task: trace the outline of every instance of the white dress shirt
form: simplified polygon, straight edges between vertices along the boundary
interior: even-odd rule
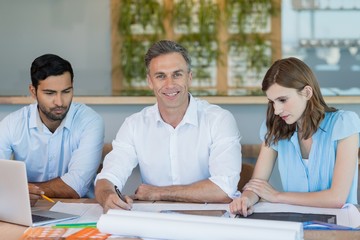
[[[140,112],[134,114],[126,119],[117,134],[116,139],[112,142],[113,150],[105,157],[103,169],[96,179],[107,179],[122,189],[135,166],[139,165],[143,183],[158,186],[180,185],[189,184],[202,180],[209,179],[223,190],[229,197],[233,197],[237,190],[241,167],[241,157],[240,134],[235,119],[230,112],[218,106],[210,104],[203,100],[196,99],[191,96],[189,106],[182,120],[175,129],[163,121],[160,115],[157,104],[145,108]]]

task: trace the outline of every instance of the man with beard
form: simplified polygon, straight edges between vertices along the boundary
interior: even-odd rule
[[[100,162],[104,138],[104,124],[101,116],[84,104],[72,103],[73,93],[73,80],[74,74],[70,62],[56,55],[46,54],[35,59],[30,68],[32,82],[29,86],[29,92],[36,102],[11,113],[0,122],[0,159],[12,159],[25,162],[26,166],[31,204],[34,205],[39,198],[44,194],[49,197],[62,198],[78,198],[93,194],[93,180]]]

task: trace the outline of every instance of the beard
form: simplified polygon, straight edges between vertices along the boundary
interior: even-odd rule
[[[39,104],[38,103],[38,107],[41,112],[45,115],[47,119],[54,121],[62,121],[66,116],[69,110],[69,107],[57,107],[49,109],[49,110],[47,109],[43,106]],[[65,111],[61,114],[57,114],[53,112],[56,110],[60,110],[60,109]]]

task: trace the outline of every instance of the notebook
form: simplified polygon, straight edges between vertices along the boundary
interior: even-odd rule
[[[73,219],[77,218],[80,216],[65,213],[43,210],[32,211],[30,204],[25,162],[10,160],[0,160],[0,221],[3,221],[28,226],[37,226]]]

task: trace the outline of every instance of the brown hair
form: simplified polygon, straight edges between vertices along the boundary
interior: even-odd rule
[[[324,112],[332,112],[337,111],[337,109],[327,106],[322,96],[318,82],[313,72],[305,63],[298,59],[293,57],[291,57],[275,61],[266,73],[262,83],[262,91],[266,92],[275,83],[283,87],[296,89],[300,93],[305,86],[310,86],[313,90],[313,96],[308,100],[307,105],[303,114],[303,119],[301,129],[303,129],[303,138],[306,139],[310,138],[317,130],[326,113]],[[296,123],[291,124],[287,124],[278,116],[274,114],[274,109],[273,105],[270,101],[268,104],[266,121],[267,131],[265,138],[265,143],[268,147],[272,143],[276,143],[282,139],[290,139],[296,129]]]

